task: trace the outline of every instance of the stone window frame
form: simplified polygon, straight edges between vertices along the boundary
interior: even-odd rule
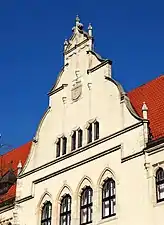
[[[158,195],[158,190],[157,190],[159,185],[163,184],[164,186],[164,177],[163,178],[161,181],[157,180],[157,173],[161,170],[163,172],[163,176],[164,174],[164,167],[163,166],[159,166],[155,169],[154,174],[154,179],[155,187],[156,199],[156,203],[164,202],[164,198],[159,198]]]
[[[107,167],[102,171],[98,179],[97,186],[98,190],[97,203],[98,206],[97,211],[97,216],[98,224],[101,224],[102,222],[106,222],[117,219],[117,215],[119,214],[118,203],[117,189],[118,189],[119,182],[114,172],[111,168]],[[102,191],[104,182],[108,179],[113,179],[115,182],[115,203],[116,201],[115,212],[116,212],[115,215],[109,217],[103,218],[102,217]]]
[[[63,134],[59,136],[58,136],[55,142],[55,148],[56,154],[56,158],[58,158],[66,154],[67,154],[67,141],[68,141],[66,136]]]
[[[71,151],[74,151],[82,147],[83,145],[83,129],[79,127],[77,127],[73,129],[72,130],[70,135],[71,139]],[[82,135],[81,139],[81,143],[79,143],[79,133],[80,131]],[[72,139],[75,138],[75,140]],[[73,142],[74,144],[75,145],[72,144]]]
[[[102,209],[102,219],[104,219],[115,216],[116,214],[116,212],[112,213],[112,209],[110,208],[110,204],[112,200],[115,200],[115,205],[116,203],[116,187],[115,180],[112,178],[107,177],[103,182],[102,187],[102,198],[101,202],[102,206],[101,205]],[[112,182],[113,184],[113,192],[115,193],[111,194],[110,191],[110,187],[109,188],[109,193],[110,193],[108,197],[104,197],[103,194],[105,187],[105,186],[108,182],[110,186],[111,185]],[[109,203],[109,213],[108,215],[104,215],[103,207],[103,203],[108,201]]]
[[[68,186],[66,181],[64,181],[64,182],[58,193],[56,197],[56,201],[55,201],[56,203],[55,208],[56,208],[55,212],[55,216],[56,220],[55,224],[60,225],[61,223],[60,212],[61,214],[61,205],[63,198],[64,198],[69,195],[71,198],[71,220],[72,218],[72,207],[74,206],[72,206],[74,203],[72,199],[73,199],[73,192],[69,185]],[[71,222],[70,223],[71,225]]]
[[[82,190],[80,198],[80,224],[83,225],[87,224],[92,223],[93,207],[93,188],[92,190],[91,186],[84,186],[86,187],[82,188]],[[82,211],[85,210],[86,210],[87,214],[86,212],[86,222],[82,222]],[[87,202],[85,203],[81,203],[83,202],[82,199],[85,198],[86,196]],[[91,202],[90,199],[90,197],[91,198]],[[91,194],[91,197],[90,196]]]
[[[46,223],[50,225],[52,224],[52,205],[51,201],[45,201],[43,204],[41,211],[41,220],[40,224],[43,225]]]
[[[89,144],[99,139],[100,137],[100,123],[98,119],[97,118],[93,118],[95,119],[92,119],[87,122],[85,127],[86,131],[86,138],[87,144]],[[95,124],[98,124],[98,132],[96,132],[97,126],[96,128]],[[89,132],[90,127],[91,129]],[[91,133],[91,134],[89,133],[90,131]]]
[[[64,195],[61,200],[60,207],[60,223],[58,224],[62,225],[64,224],[68,225],[71,225],[71,212],[72,200],[71,195],[67,193],[67,194]],[[62,217],[66,216],[64,217],[66,217],[66,223],[62,223]],[[66,211],[62,210],[63,208],[64,210],[64,201],[66,205]],[[70,203],[70,207],[69,205]]]
[[[53,223],[52,218],[53,220],[53,206],[52,195],[46,190],[41,197],[39,202],[37,206],[37,210],[36,215],[37,213],[37,218],[38,224],[42,225],[41,224],[41,218],[43,206],[44,206],[46,202],[50,202],[51,204],[51,224]]]

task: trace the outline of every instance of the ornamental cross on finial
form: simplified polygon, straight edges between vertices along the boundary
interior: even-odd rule
[[[84,24],[80,23],[80,19],[78,15],[76,17],[75,23],[75,27],[72,28],[72,29],[75,33],[78,29],[82,30],[83,29],[83,25]]]
[[[78,15],[76,17],[76,25],[77,27],[80,22],[80,19]]]

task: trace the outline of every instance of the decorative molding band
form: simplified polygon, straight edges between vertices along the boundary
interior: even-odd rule
[[[164,151],[164,143],[161,143],[161,144],[148,148],[144,149],[146,150],[144,151],[148,153],[148,155],[152,155],[161,151]]]
[[[129,132],[129,131],[139,127],[142,126],[143,123],[141,122],[139,122],[135,124],[116,132],[115,133],[105,137],[97,140],[84,146],[83,146],[80,148],[67,154],[62,156],[59,158],[54,159],[54,160],[40,166],[23,174],[19,174],[21,175],[17,177],[20,179],[23,178],[34,173],[39,171],[50,166],[59,162],[63,160],[71,157],[82,152],[83,151],[87,150],[102,143],[114,138],[127,132]]]
[[[91,53],[92,54],[101,62],[107,61],[108,60],[110,65],[112,65],[112,61],[111,60],[102,58],[101,56],[94,51],[93,50],[89,50],[88,49],[87,54]]]
[[[35,184],[37,184],[41,182],[51,178],[60,174],[68,171],[78,167],[92,161],[102,157],[110,153],[121,149],[121,145],[118,145],[110,149],[104,151],[93,156],[76,163],[70,166],[64,168],[60,170],[54,172],[50,174],[40,178],[32,182]]]
[[[142,150],[138,152],[131,155],[125,157],[121,159],[121,163],[123,163],[130,160],[140,156],[143,155],[144,155],[144,151]]]
[[[88,74],[93,72],[97,70],[107,64],[110,64],[111,66],[110,62],[111,64],[111,61],[107,59],[107,60],[104,61],[96,66],[92,68],[87,70],[87,72]]]
[[[9,206],[5,206],[1,208],[0,209],[0,213],[3,213],[10,210],[14,209],[15,203],[14,201],[13,203],[8,205]]]
[[[18,204],[22,203],[35,197],[31,195],[28,196],[23,198],[16,201],[15,203]]]
[[[70,49],[64,52],[64,55],[66,55],[77,48],[78,47],[79,47],[84,44],[88,42],[89,39],[93,39],[91,38],[92,37],[88,38],[85,40],[79,43]]]
[[[65,89],[63,88],[69,85],[67,84],[62,84],[61,86],[54,90],[48,93],[48,96],[50,96],[62,90],[63,89]]]
[[[118,145],[114,147],[106,150],[93,156],[83,160],[70,166],[64,168],[60,170],[54,172],[50,174],[33,181],[32,183],[35,185],[36,184],[40,183],[44,181],[60,174],[68,171],[78,167],[94,160],[102,157],[108,154],[110,154],[110,153],[121,149],[121,145]],[[17,204],[18,202],[18,204],[29,200],[35,197],[31,195],[28,196],[23,198],[16,201]]]
[[[141,151],[128,156],[121,159],[122,164],[123,163],[127,161],[135,158],[145,154],[145,152],[148,153],[149,156],[155,154],[159,152],[164,151],[164,143],[160,143],[162,144],[156,145],[152,147],[151,148],[147,147]]]

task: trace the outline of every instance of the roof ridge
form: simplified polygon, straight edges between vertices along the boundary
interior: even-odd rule
[[[5,155],[9,154],[14,151],[27,145],[33,142],[31,141],[33,140],[29,141],[26,143],[17,147],[12,149],[1,155],[0,156],[1,157],[5,156]]]
[[[128,93],[133,92],[133,91],[145,86],[146,86],[155,81],[161,78],[164,78],[164,74],[160,74],[159,76],[155,77],[155,78],[150,80],[147,82],[142,84],[127,92]]]

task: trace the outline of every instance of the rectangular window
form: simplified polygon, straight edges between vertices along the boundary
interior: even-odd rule
[[[99,138],[99,123],[96,121],[94,124],[94,140],[100,139]]]
[[[88,143],[91,143],[92,141],[92,124],[90,124],[87,130],[88,134]]]
[[[72,151],[76,149],[76,132],[75,130],[72,136],[72,144],[71,149]]]
[[[78,148],[82,147],[82,130],[78,130]]]
[[[62,138],[63,144],[62,149],[63,147],[62,151],[62,155],[66,154],[67,142],[67,138],[65,137]]]

